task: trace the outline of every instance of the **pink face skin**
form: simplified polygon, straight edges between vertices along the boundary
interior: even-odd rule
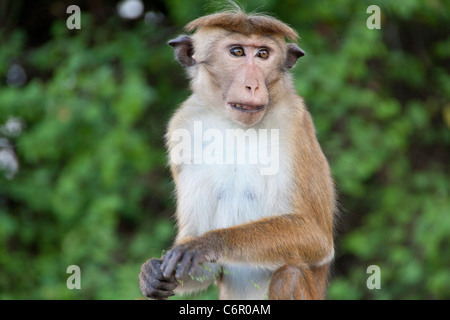
[[[221,97],[227,116],[236,122],[245,126],[251,126],[257,124],[263,117],[269,106],[269,90],[271,82],[280,78],[280,70],[284,54],[281,50],[279,40],[270,36],[254,35],[245,35],[238,33],[229,33],[216,43],[207,60],[212,62],[207,65],[209,73],[214,75],[218,80],[217,84],[220,94],[215,95]]]
[[[264,115],[268,107],[269,101],[269,91],[267,87],[268,78],[273,70],[281,53],[275,41],[269,38],[262,36],[243,37],[237,33],[234,39],[229,39],[222,47],[221,53],[223,64],[232,66],[227,71],[230,76],[230,84],[228,88],[225,92],[225,106],[227,115],[235,121],[241,124],[248,126],[254,125],[260,121]]]
[[[264,114],[269,101],[269,94],[266,85],[264,67],[267,63],[270,56],[270,50],[261,43],[240,43],[227,46],[231,61],[236,65],[233,75],[233,80],[228,91],[226,105],[226,111],[229,117],[242,124],[247,125],[251,125],[260,121]]]

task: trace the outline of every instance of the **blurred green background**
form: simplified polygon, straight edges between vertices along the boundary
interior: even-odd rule
[[[141,299],[137,276],[144,261],[170,247],[174,236],[174,208],[173,187],[167,166],[163,138],[167,121],[175,109],[189,94],[185,72],[175,60],[167,41],[183,32],[182,27],[191,20],[222,8],[225,1],[164,0],[139,2],[143,11],[133,18],[123,1],[26,1],[0,0],[0,299]],[[450,81],[450,1],[438,0],[370,1],[349,1],[250,0],[241,2],[248,11],[266,12],[290,24],[302,36],[299,45],[307,53],[293,70],[298,93],[305,98],[316,125],[319,140],[330,163],[339,193],[341,216],[337,230],[336,257],[328,295],[328,299],[450,299],[450,293]],[[66,7],[75,3],[81,7],[81,30],[68,30]],[[66,289],[67,267],[74,264],[81,267],[81,290]],[[381,29],[368,30],[366,8],[373,3],[381,8]],[[366,285],[368,265],[378,265],[381,270],[381,289],[369,290]],[[195,298],[217,299],[217,290],[213,288]]]

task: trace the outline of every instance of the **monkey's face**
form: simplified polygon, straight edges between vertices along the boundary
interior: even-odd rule
[[[200,68],[204,68],[209,79],[213,85],[216,96],[221,98],[216,107],[222,108],[227,117],[240,124],[247,126],[251,126],[259,123],[270,107],[271,95],[271,89],[275,81],[281,77],[282,59],[284,54],[279,43],[284,40],[273,37],[252,35],[244,35],[239,33],[222,30],[217,30],[222,36],[217,36],[208,54],[203,58],[200,50],[194,54],[194,59],[199,62]]]
[[[239,34],[227,37],[227,39],[218,43],[217,52],[218,61],[224,67],[220,73],[221,77],[220,87],[223,94],[223,106],[228,117],[241,124],[248,126],[252,126],[260,121],[269,107],[270,97],[270,78],[279,73],[278,69],[280,52],[274,41],[269,41],[264,37],[246,37]]]
[[[283,77],[286,70],[294,65],[298,55],[293,62],[287,60],[293,54],[291,45],[286,45],[283,37],[275,35],[245,35],[241,33],[228,31],[220,28],[209,28],[205,30],[199,30],[193,37],[193,43],[189,42],[190,38],[183,36],[168,43],[175,47],[178,59],[185,65],[191,67],[192,86],[194,93],[198,94],[212,106],[240,125],[251,126],[260,122],[271,105],[275,92],[279,92],[280,81]]]

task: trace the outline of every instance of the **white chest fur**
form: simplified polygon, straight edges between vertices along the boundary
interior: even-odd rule
[[[289,213],[291,212],[292,181],[290,177],[290,162],[287,153],[285,129],[272,127],[263,123],[257,128],[241,130],[228,121],[220,121],[215,117],[204,115],[194,122],[188,123],[169,139],[169,150],[172,161],[178,161],[179,170],[177,180],[177,217],[179,224],[179,239],[188,236],[198,236],[211,229],[224,228],[268,216]]]

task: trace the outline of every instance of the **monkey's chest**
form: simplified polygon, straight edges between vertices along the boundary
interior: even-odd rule
[[[282,154],[278,154],[279,167],[271,174],[262,174],[263,165],[259,164],[240,163],[226,164],[187,164],[182,166],[177,181],[177,192],[178,206],[177,211],[180,229],[181,237],[191,235],[200,235],[209,230],[228,227],[269,216],[290,213],[292,208],[290,199],[291,181],[286,163],[282,163]]]
[[[210,176],[205,180],[213,180],[217,184],[212,188],[204,188],[205,193],[210,195],[210,203],[205,204],[210,208],[212,215],[212,225],[207,229],[223,228],[257,219],[274,213],[280,210],[276,208],[276,199],[267,195],[271,193],[276,193],[276,190],[269,191],[270,188],[274,189],[275,186],[269,182],[270,178],[261,176],[256,166],[232,165],[223,167],[216,167],[214,171],[205,172],[205,175]]]

